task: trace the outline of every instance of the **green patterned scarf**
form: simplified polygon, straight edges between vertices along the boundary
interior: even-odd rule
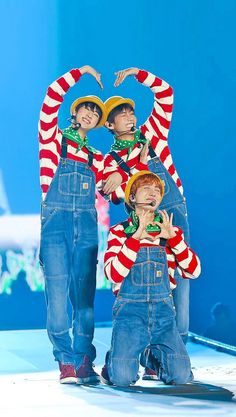
[[[76,143],[77,145],[76,153],[78,153],[84,145],[90,151],[94,153],[96,153],[96,150],[90,146],[88,144],[88,140],[87,135],[84,139],[80,137],[80,136],[77,130],[73,129],[70,125],[70,127],[66,128],[62,131],[63,135],[63,136]]]
[[[115,136],[115,141],[113,145],[111,147],[111,151],[115,151],[119,150],[128,149],[128,158],[134,147],[137,142],[145,144],[147,140],[144,138],[140,138],[140,130],[137,130],[134,134],[134,139],[130,141],[131,140],[123,140],[116,137]]]
[[[135,233],[138,228],[139,224],[139,219],[135,211],[133,210],[131,213],[131,217],[132,225],[130,225],[123,231],[127,234],[131,234]],[[156,232],[160,232],[161,228],[157,225],[148,224],[146,228],[147,233]],[[163,221],[159,213],[157,212],[155,213],[154,214],[154,222],[157,222],[162,223]]]

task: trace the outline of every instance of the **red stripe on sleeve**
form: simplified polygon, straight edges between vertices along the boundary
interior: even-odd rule
[[[111,271],[110,275],[112,280],[113,281],[118,283],[123,281],[124,277],[120,275],[116,269],[114,268],[112,264],[111,265]]]
[[[173,95],[173,91],[172,87],[168,86],[170,87],[160,92],[155,93],[155,96],[159,99],[169,97]]]
[[[50,87],[49,86],[47,93],[48,96],[52,99],[56,101],[59,101],[61,103],[63,102],[63,98],[60,94],[56,92]]]
[[[120,251],[118,255],[118,259],[121,264],[128,269],[129,269],[133,266],[134,262],[130,259],[121,251]]]
[[[45,103],[43,103],[42,108],[42,112],[43,112],[48,115],[50,115],[57,112],[60,106],[60,104],[57,105],[53,107],[49,106]]]
[[[61,87],[64,91],[64,92],[68,92],[67,91],[70,87],[70,86],[67,81],[66,81],[64,77],[62,77],[58,79],[57,82]]]
[[[45,167],[41,167],[40,170],[40,176],[45,176],[53,178],[54,174],[53,170],[50,168]]]
[[[170,121],[169,121],[165,118],[161,116],[161,115],[157,113],[155,108],[154,107],[153,113],[152,113],[154,117],[156,117],[159,121],[162,126],[167,129],[171,128],[170,127]]]
[[[143,83],[147,77],[148,76],[148,72],[144,70],[140,70],[136,76],[136,78],[139,82]]]

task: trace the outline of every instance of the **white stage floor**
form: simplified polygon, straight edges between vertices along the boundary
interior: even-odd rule
[[[179,397],[116,391],[111,388],[102,389],[83,386],[60,385],[58,381],[59,374],[56,362],[53,361],[50,344],[45,330],[34,330],[30,331],[0,331],[0,417],[70,417],[74,416],[85,417],[118,417],[128,413],[130,417],[137,416],[145,416],[174,417],[179,416],[204,417],[219,416],[236,417],[236,357],[215,351],[201,345],[191,343],[187,345],[191,358],[195,379],[204,383],[208,383],[226,388],[234,393],[235,397],[231,402],[202,400]],[[105,353],[109,346],[111,332],[111,328],[97,328],[95,332],[95,345],[97,349],[96,370],[100,371],[104,361]]]

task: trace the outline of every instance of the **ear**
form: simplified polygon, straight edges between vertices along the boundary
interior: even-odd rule
[[[107,121],[105,122],[105,126],[108,130],[113,131],[114,129],[114,123],[111,123]]]

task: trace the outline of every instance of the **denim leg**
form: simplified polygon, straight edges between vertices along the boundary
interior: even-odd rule
[[[151,343],[151,350],[152,354],[155,358],[159,368],[159,376],[162,381],[167,384],[184,384],[193,380],[193,376],[192,376],[190,360],[184,344],[177,329],[174,314],[172,300],[165,300],[156,304],[153,311],[153,327]],[[158,317],[155,324],[155,317]]]
[[[73,348],[75,356],[76,368],[78,368],[81,364],[85,355],[89,356],[92,363],[95,359],[96,355],[96,349],[92,343],[94,335],[94,301],[96,285],[96,278],[97,256],[98,249],[97,234],[97,223],[95,223],[93,215],[88,213],[79,214],[78,227],[82,227],[81,222],[82,220],[84,224],[87,224],[87,228],[81,236],[80,235],[75,243],[72,262],[73,268],[70,289],[70,298],[73,308]],[[83,231],[84,227],[81,230]]]
[[[176,311],[176,322],[178,330],[181,336],[184,343],[187,344],[189,325],[189,301],[190,283],[188,279],[184,279],[177,273],[175,273],[175,278],[177,283],[177,287],[173,291],[173,298]]]
[[[106,362],[110,379],[112,383],[118,386],[128,386],[134,383],[138,380],[139,356],[149,341],[148,331],[144,314],[147,313],[147,304],[143,303],[136,303],[120,301],[116,301],[113,312],[114,316],[113,328],[111,346]]]
[[[69,332],[70,326],[70,322],[67,310],[68,302],[68,293],[70,277],[69,259],[69,255],[63,232],[53,230],[53,233],[43,236],[41,241],[40,256],[44,274],[45,282],[45,291],[47,311],[47,330],[49,338],[53,345],[53,353],[56,361],[59,361],[65,364],[74,364],[74,357],[71,344],[71,338]]]
[[[182,338],[184,343],[188,343],[187,342],[189,327],[189,303],[190,281],[187,279],[183,279],[180,275],[176,269],[175,274],[175,278],[177,286],[173,291],[174,303],[176,310],[176,319],[177,327]],[[173,213],[173,224],[181,228],[183,232],[185,241],[189,244],[190,237],[188,220],[187,215],[186,203],[184,202],[169,210]]]

